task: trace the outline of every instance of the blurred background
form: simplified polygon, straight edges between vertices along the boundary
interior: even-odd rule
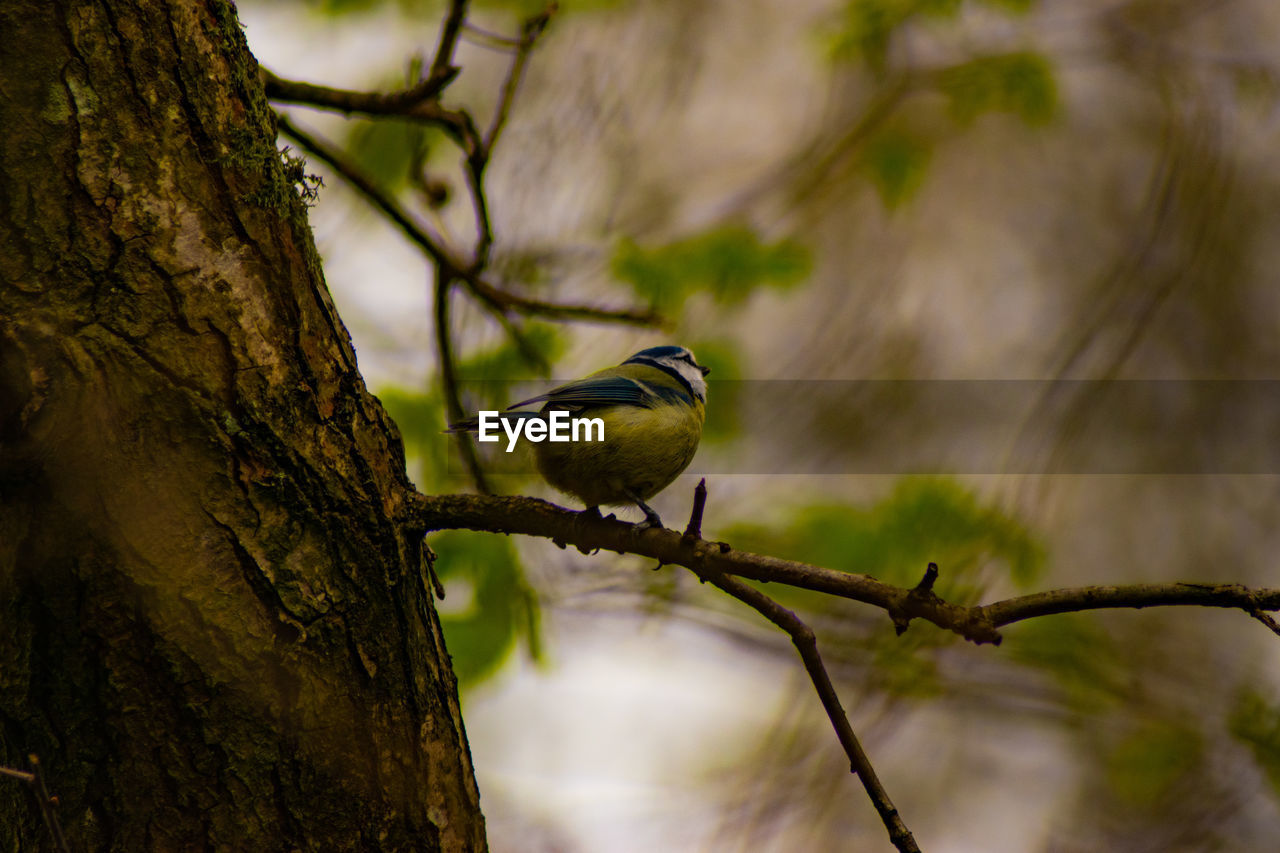
[[[711,490],[703,534],[748,549],[914,585],[931,559],[941,565],[940,595],[971,604],[1054,587],[1178,580],[1276,586],[1280,577],[1280,239],[1280,5],[1270,0],[566,0],[536,46],[486,177],[495,240],[488,279],[534,300],[659,311],[666,327],[514,318],[526,347],[461,291],[450,302],[464,402],[493,409],[548,380],[574,378],[656,343],[682,342],[712,367],[707,431],[697,461],[653,503],[671,526],[684,524],[698,476]],[[541,541],[456,532],[433,537],[448,595],[441,607],[494,851],[888,850],[886,834],[847,764],[788,638],[678,568],[610,554],[584,555]],[[1001,647],[976,647],[920,622],[899,639],[881,610],[770,587],[813,626],[853,725],[916,839],[926,851],[1271,850],[1280,824],[1280,638],[1241,612],[1175,607],[1051,616],[1008,627]],[[324,183],[310,216],[328,280],[368,381],[403,429],[413,479],[428,493],[472,488],[447,435],[433,333],[430,268],[421,253],[334,173],[309,158]],[[434,49],[445,5],[427,0],[240,0],[250,49],[276,75],[349,89],[397,90]],[[438,130],[288,107],[292,121],[323,136],[464,254],[475,243],[474,219],[456,147]],[[503,43],[541,3],[476,2],[456,58],[463,70],[443,100],[488,121],[512,58]],[[567,502],[511,460],[491,457],[496,490]]]

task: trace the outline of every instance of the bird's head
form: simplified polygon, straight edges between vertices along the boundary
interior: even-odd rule
[[[698,364],[692,352],[685,347],[674,345],[664,345],[649,348],[636,353],[624,362],[624,364],[642,364],[655,367],[675,377],[688,386],[689,390],[700,400],[705,403],[707,387],[704,377],[710,372],[710,368]]]

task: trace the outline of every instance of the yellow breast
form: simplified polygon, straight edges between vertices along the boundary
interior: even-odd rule
[[[604,425],[604,440],[596,442],[542,442],[534,448],[538,470],[547,482],[560,491],[576,496],[588,506],[625,504],[631,501],[628,491],[645,501],[671,483],[691,462],[698,447],[705,410],[700,402],[693,406],[666,405],[651,409],[627,406],[619,406],[590,410],[585,416],[602,418]]]

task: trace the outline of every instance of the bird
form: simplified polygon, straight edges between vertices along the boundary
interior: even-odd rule
[[[552,424],[552,418],[600,419],[602,440],[541,440],[534,444],[536,466],[543,479],[557,490],[580,499],[589,513],[599,514],[599,506],[636,505],[646,518],[636,526],[639,530],[663,527],[660,517],[646,502],[669,485],[691,462],[698,448],[705,418],[708,367],[699,364],[690,349],[676,345],[660,345],[641,350],[618,365],[604,369],[512,405],[488,423],[499,420],[514,444],[516,431],[537,439],[527,428],[530,421]],[[484,414],[450,424],[447,432],[480,431]],[[539,403],[544,404],[537,411],[515,411]],[[534,431],[545,434],[546,425]]]

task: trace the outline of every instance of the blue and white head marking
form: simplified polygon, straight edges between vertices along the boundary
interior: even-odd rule
[[[636,353],[624,362],[624,364],[643,364],[654,367],[670,375],[678,381],[694,396],[705,403],[707,389],[704,377],[711,369],[698,364],[692,352],[685,347],[673,345],[663,345],[649,348]]]

